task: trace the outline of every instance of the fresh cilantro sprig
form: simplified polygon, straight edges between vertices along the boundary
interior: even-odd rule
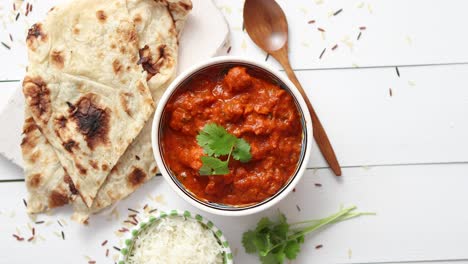
[[[374,215],[374,213],[364,213],[352,212],[356,209],[356,205],[348,208],[343,209],[336,213],[328,217],[322,219],[299,222],[289,224],[284,214],[280,213],[278,222],[272,222],[269,218],[265,217],[260,220],[254,230],[249,230],[243,234],[242,243],[247,253],[257,253],[260,259],[263,264],[282,264],[287,259],[291,260],[295,259],[300,251],[300,246],[304,241],[304,236],[309,233],[327,225],[336,223],[363,215]]]
[[[247,141],[241,138],[237,138],[233,135],[227,132],[225,128],[214,123],[207,123],[196,138],[199,146],[203,148],[204,152],[207,156],[201,156],[202,166],[199,171],[200,175],[222,175],[229,174],[229,170],[228,165],[231,157],[244,163],[250,161],[252,157],[250,151],[250,146]],[[224,156],[228,156],[225,161],[219,159],[220,156]]]

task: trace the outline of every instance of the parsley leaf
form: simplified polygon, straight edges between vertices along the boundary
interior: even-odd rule
[[[257,224],[256,229],[247,231],[243,234],[242,243],[247,253],[257,253],[262,264],[283,264],[286,259],[296,259],[300,251],[300,246],[304,241],[304,235],[314,231],[322,227],[363,215],[371,215],[374,213],[360,213],[352,212],[357,208],[354,206],[348,208],[342,209],[337,213],[325,218],[317,220],[312,220],[295,223],[287,223],[286,217],[280,212],[279,221],[275,222],[266,217],[261,218]],[[300,228],[291,228],[292,226]]]
[[[238,160],[244,163],[250,161],[252,157],[250,150],[250,146],[246,140],[237,138],[233,135],[227,132],[225,128],[214,123],[207,123],[196,138],[198,145],[203,148],[204,153],[209,156],[201,156],[202,166],[199,171],[200,175],[224,175],[230,173],[228,166],[231,156],[236,160]],[[228,155],[227,160],[223,161],[217,157]]]

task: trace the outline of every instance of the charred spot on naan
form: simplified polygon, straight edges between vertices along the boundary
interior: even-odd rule
[[[41,156],[41,151],[37,150],[39,151],[35,151],[30,157],[29,160],[33,163],[35,163]]]
[[[57,189],[59,190],[53,190],[50,195],[48,200],[48,204],[49,208],[54,208],[62,206],[68,204],[69,200],[69,198],[65,190]]]
[[[139,65],[141,64],[144,70],[148,73],[147,80],[150,80],[154,75],[158,74],[163,66],[171,66],[169,58],[170,58],[168,51],[166,51],[167,46],[165,44],[161,44],[161,45],[157,47],[157,55],[154,56],[158,58],[154,58],[150,47],[147,45],[140,49],[139,52],[140,60],[136,63]]]
[[[28,31],[26,41],[28,48],[29,48],[33,51],[35,51],[38,44],[38,42],[46,42],[48,38],[46,34],[44,32],[41,23],[37,23],[32,25],[32,26]]]
[[[134,188],[137,187],[143,183],[144,183],[145,180],[147,176],[145,172],[140,168],[136,167],[133,168],[133,169],[127,177],[127,184],[132,187]]]
[[[37,173],[32,175],[28,178],[26,178],[27,185],[31,188],[38,188],[42,181],[43,176],[39,173]]]
[[[109,166],[106,164],[102,164],[101,167],[102,170],[105,171],[109,170]]]
[[[51,64],[59,69],[63,69],[64,65],[64,61],[65,61],[64,57],[61,51],[58,51],[56,50],[51,52],[50,57]]]
[[[69,187],[70,193],[77,196],[78,192],[71,178],[67,173],[64,177],[64,181]]]
[[[75,161],[75,165],[78,170],[79,173],[83,175],[86,175],[87,171],[86,168],[83,167],[80,163],[76,162]]]
[[[142,18],[140,14],[136,14],[133,19],[133,22],[137,25],[142,23]]]
[[[96,162],[97,161],[91,160],[90,159],[89,164],[93,169],[97,170],[98,168],[98,163]]]
[[[130,93],[126,92],[124,93],[120,93],[119,98],[120,96],[120,102],[126,114],[132,117],[132,112],[129,106],[128,100],[132,97],[134,96]]]
[[[100,23],[105,23],[107,19],[107,16],[103,10],[100,10],[96,12],[96,16],[97,18]]]
[[[99,105],[96,101],[95,95],[91,94],[86,94],[74,105],[75,109],[71,116],[71,117],[77,125],[78,131],[84,136],[88,146],[92,151],[99,145],[105,145],[109,143],[109,140],[108,136],[110,128],[110,110]]]
[[[24,135],[22,139],[21,146],[24,153],[27,153],[31,151],[36,146],[37,142],[37,135],[34,133],[38,127],[37,126],[32,117],[28,117],[25,121],[23,128],[23,135]]]
[[[63,143],[62,143],[65,149],[66,150],[71,153],[73,153],[73,149],[78,148],[78,143],[71,139],[67,141]]]
[[[46,123],[50,119],[51,113],[51,106],[50,91],[47,87],[46,83],[39,77],[32,77],[26,76],[23,82],[23,92],[25,96],[30,109],[34,116],[35,116],[43,122]]]
[[[115,59],[112,64],[114,73],[117,75],[119,75],[122,71],[122,65],[118,59]]]

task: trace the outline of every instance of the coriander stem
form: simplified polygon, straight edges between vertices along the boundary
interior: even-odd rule
[[[234,148],[234,144],[231,148],[230,153],[229,151],[228,157],[226,161],[229,166],[229,164],[230,158],[233,150]]]
[[[359,213],[355,214],[351,214],[354,216],[348,217],[348,214],[352,211],[356,209],[356,206],[351,206],[351,207],[344,209],[341,211],[329,217],[318,220],[311,220],[310,222],[317,221],[317,224],[304,228],[303,230],[296,233],[288,237],[282,242],[270,248],[267,252],[267,254],[277,247],[297,238],[301,236],[316,230],[326,225],[342,221],[359,215]],[[308,222],[310,221],[304,221],[305,222],[303,223]]]

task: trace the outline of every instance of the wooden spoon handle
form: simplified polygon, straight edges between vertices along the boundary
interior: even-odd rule
[[[289,60],[287,54],[287,47],[271,54],[276,59],[278,60],[285,70],[286,73],[289,78],[298,89],[302,95],[308,107],[311,117],[313,125],[313,135],[325,159],[336,176],[341,176],[341,168],[339,164],[335,154],[332,146],[329,140],[324,128],[321,123],[306,94],[290,65]]]

